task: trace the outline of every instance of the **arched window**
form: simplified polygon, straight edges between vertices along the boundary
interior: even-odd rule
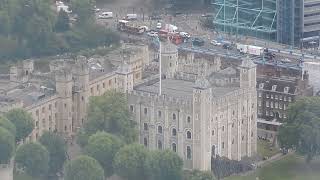
[[[172,136],[176,136],[177,134],[177,132],[175,128],[173,128],[172,131]]]
[[[162,134],[162,126],[158,126],[158,133]]]
[[[187,158],[188,160],[192,159],[192,154],[191,147],[189,146],[187,146]]]
[[[175,152],[177,152],[177,148],[175,143],[172,143],[172,150]]]
[[[148,145],[148,143],[147,138],[144,138],[144,146],[147,147]]]
[[[177,114],[173,113],[173,120],[176,120],[176,115]]]
[[[158,148],[159,149],[161,150],[162,148],[162,144],[161,140],[158,140],[158,146],[157,144]]]
[[[191,139],[192,137],[191,132],[189,131],[187,131],[187,139]]]

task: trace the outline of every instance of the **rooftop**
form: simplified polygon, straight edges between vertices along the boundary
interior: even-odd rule
[[[192,99],[193,97],[193,90],[195,86],[195,83],[190,81],[171,79],[166,79],[162,80],[162,94],[173,97],[177,98]],[[159,81],[156,82],[151,84],[143,84],[138,86],[134,88],[135,90],[157,94],[159,93]],[[220,97],[225,95],[226,94],[236,90],[240,88],[238,87],[214,87],[213,85],[212,89],[212,93],[213,97]]]

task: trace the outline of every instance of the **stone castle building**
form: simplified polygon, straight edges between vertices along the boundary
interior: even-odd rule
[[[106,57],[65,59],[55,60],[50,63],[49,72],[39,72],[31,60],[27,60],[16,66],[10,67],[10,74],[0,76],[0,111],[5,112],[16,107],[21,107],[31,113],[36,127],[29,137],[30,140],[35,140],[45,131],[56,131],[70,138],[83,124],[87,118],[86,110],[90,96],[98,96],[111,89],[115,89],[128,94],[129,109],[137,122],[140,134],[139,141],[150,149],[171,149],[183,157],[185,168],[190,169],[211,170],[211,157],[218,155],[227,157],[236,160],[255,154],[257,149],[256,140],[257,135],[256,116],[257,112],[256,73],[256,65],[248,58],[242,59],[238,65],[226,64],[220,56],[200,57],[192,53],[178,53],[177,47],[171,44],[164,44],[161,57],[162,72],[161,79],[161,96],[159,92],[159,74],[149,75],[143,74],[146,66],[150,66],[148,47],[143,45],[126,45],[118,51],[110,54]],[[157,67],[152,67],[148,69],[157,69]]]
[[[139,45],[125,44],[120,50],[110,54],[108,57],[98,57],[88,59],[84,57],[78,57],[75,59],[62,59],[51,61],[49,67],[50,71],[43,73],[36,70],[33,60],[26,60],[16,66],[10,67],[10,74],[5,74],[0,76],[0,112],[4,113],[13,108],[23,108],[30,112],[34,120],[35,128],[27,140],[36,140],[45,131],[55,131],[62,134],[69,139],[82,125],[86,120],[86,111],[90,96],[98,96],[113,88],[125,92],[132,91],[133,85],[141,81],[143,64],[148,64],[148,47],[144,45]]]
[[[243,59],[241,64],[237,67],[232,66],[226,67],[222,67],[221,57],[201,58],[195,59],[195,54],[189,53],[185,55],[179,54],[177,48],[169,44],[163,45],[161,63],[163,68],[162,72],[161,95],[159,94],[160,88],[159,76],[149,79],[138,85],[133,87],[133,91],[129,96],[129,102],[130,110],[133,114],[139,126],[140,138],[140,142],[150,149],[171,149],[176,152],[183,158],[185,168],[190,169],[211,170],[211,157],[217,155],[228,157],[230,159],[239,160],[243,157],[247,156],[251,156],[256,153],[257,149],[256,135],[257,131],[256,120],[257,109],[256,76],[256,66],[249,58]]]

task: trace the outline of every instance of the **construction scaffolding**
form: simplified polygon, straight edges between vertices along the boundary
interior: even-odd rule
[[[276,28],[277,24],[277,12],[276,7],[277,5],[276,0],[213,0],[212,4],[213,4],[216,14],[213,20],[213,25],[214,23],[216,29],[224,32],[233,34],[238,35],[252,36],[265,39],[272,40],[276,40],[277,30]]]

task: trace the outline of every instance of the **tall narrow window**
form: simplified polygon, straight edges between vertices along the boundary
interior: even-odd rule
[[[158,126],[158,133],[161,134],[162,134],[162,126]]]
[[[147,147],[148,145],[148,143],[147,138],[144,138],[144,146]]]
[[[191,147],[189,146],[187,146],[187,158],[188,160],[192,159],[192,154]]]
[[[158,111],[158,116],[160,119],[161,115],[161,111]]]
[[[173,128],[172,131],[172,136],[176,136],[177,132],[175,128]]]
[[[174,143],[172,143],[172,150],[175,152],[177,152],[176,144]]]
[[[189,115],[187,118],[187,122],[190,123],[191,121],[191,117]]]
[[[176,120],[176,115],[177,114],[173,113],[173,120]]]
[[[144,130],[147,131],[148,129],[148,124],[146,123],[144,123]]]
[[[146,116],[148,112],[147,108],[144,108],[144,113]]]
[[[161,151],[162,147],[162,143],[159,139],[158,142],[158,149],[160,149]]]
[[[192,137],[192,135],[190,131],[187,131],[187,139],[191,139]]]

